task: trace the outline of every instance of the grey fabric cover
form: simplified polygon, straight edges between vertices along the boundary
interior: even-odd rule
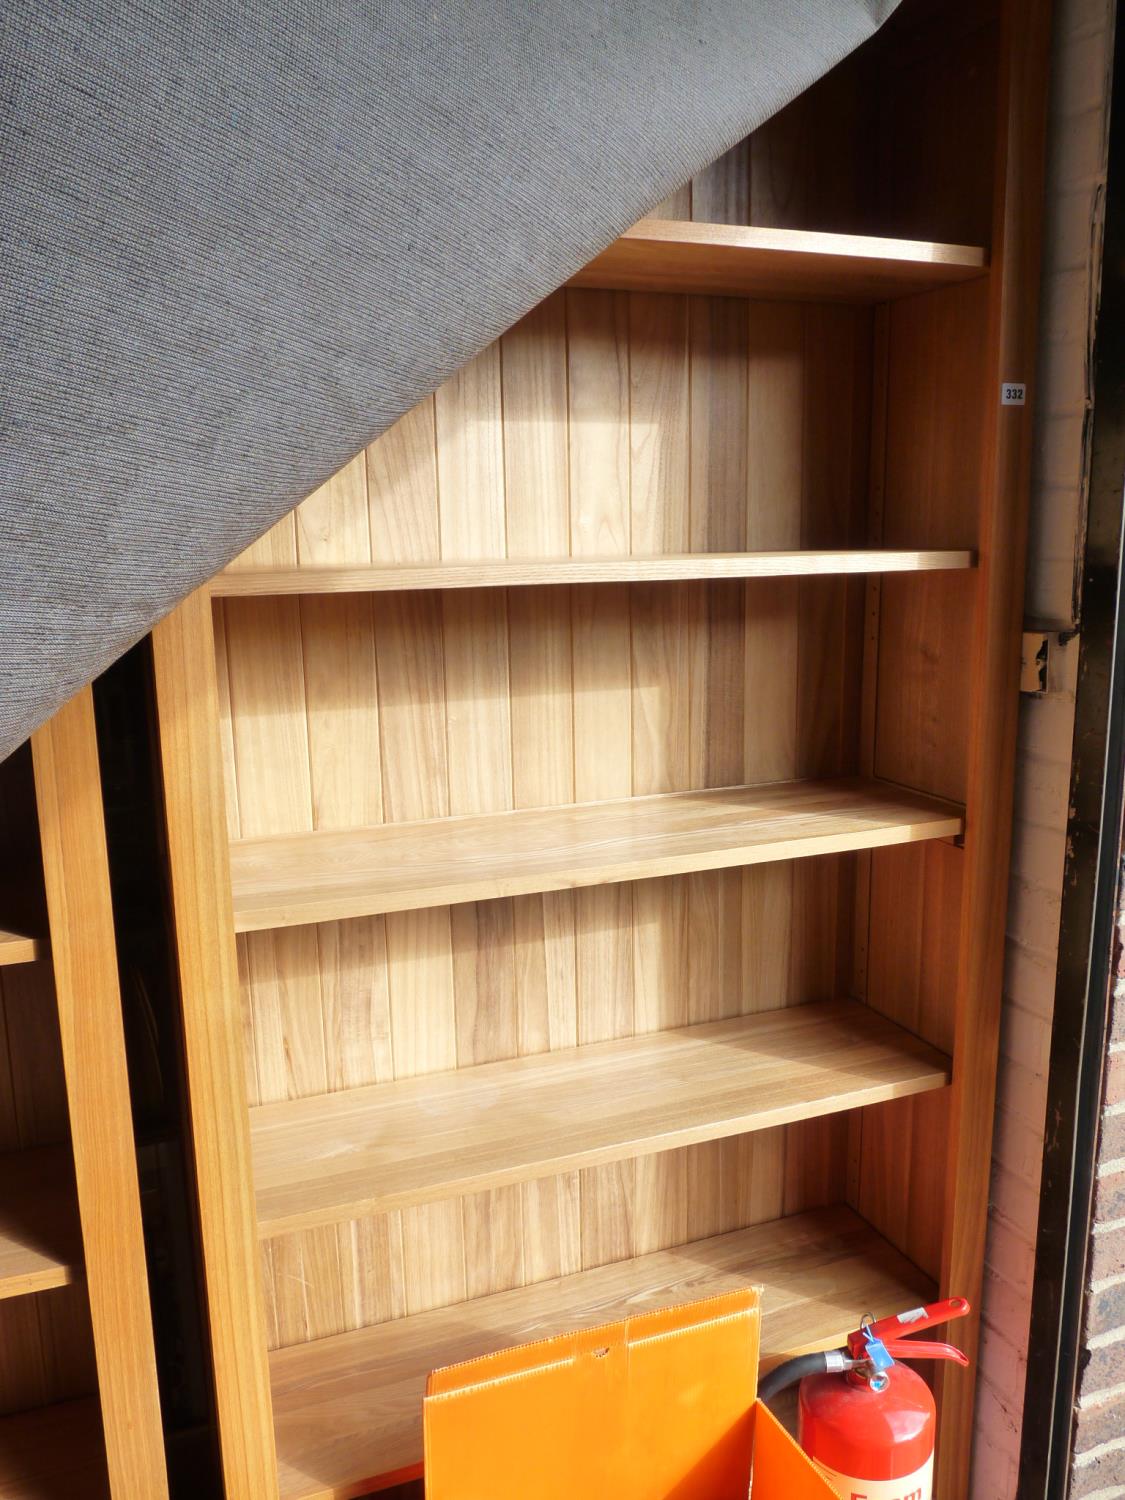
[[[0,757],[8,752],[68,696],[395,419],[671,191],[803,89],[875,30],[898,0],[408,0],[350,5],[340,0],[6,0],[0,21],[3,324],[0,333]]]

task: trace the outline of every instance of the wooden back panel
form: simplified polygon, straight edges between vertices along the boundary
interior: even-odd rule
[[[988,245],[991,236],[996,147],[1000,33],[999,0],[907,0],[868,42],[654,210],[655,217],[844,233],[885,235],[970,245]]]
[[[235,837],[540,805],[856,769],[863,584],[825,579],[229,600],[215,606],[230,832]],[[427,400],[241,558],[239,566],[855,544],[865,523],[871,346],[869,310],[573,291],[557,294]],[[250,1101],[294,1097],[838,994],[850,964],[852,863],[826,860],[534,896],[240,937]],[[277,1239],[264,1246],[271,1343],[284,1345],[643,1252],[842,1197],[845,1127],[837,1120],[625,1163]]]

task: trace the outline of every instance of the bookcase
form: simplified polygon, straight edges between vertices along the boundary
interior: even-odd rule
[[[979,1296],[985,1230],[1016,716],[1048,7],[906,3],[872,43],[625,235],[406,416],[154,631],[152,655],[201,1228],[227,1499],[345,1500],[417,1475],[425,1372],[502,1345],[755,1281],[764,1287],[764,1358],[838,1344],[864,1313],[885,1314],[941,1292]],[[939,1488],[944,1500],[966,1494],[973,1378],[940,1371]]]
[[[66,1500],[78,1494],[96,1500],[162,1500],[168,1493],[124,1042],[92,696],[86,688],[0,767],[0,1110],[0,1494],[7,1500]]]

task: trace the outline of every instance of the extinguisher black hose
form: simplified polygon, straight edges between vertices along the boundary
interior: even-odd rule
[[[825,1373],[829,1370],[830,1354],[824,1351],[797,1356],[776,1366],[760,1379],[758,1387],[758,1398],[767,1402],[773,1397],[807,1376]]]

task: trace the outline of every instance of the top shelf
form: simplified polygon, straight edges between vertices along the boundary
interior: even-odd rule
[[[261,567],[229,569],[216,576],[211,585],[212,596],[271,596],[301,594],[389,592],[411,590],[734,579],[962,570],[975,566],[971,550],[866,549],[573,557],[538,559],[489,559],[420,563]]]
[[[987,254],[981,247],[794,230],[643,219],[570,279],[571,287],[757,297],[772,300],[802,300],[876,303],[979,277],[987,272]]]

